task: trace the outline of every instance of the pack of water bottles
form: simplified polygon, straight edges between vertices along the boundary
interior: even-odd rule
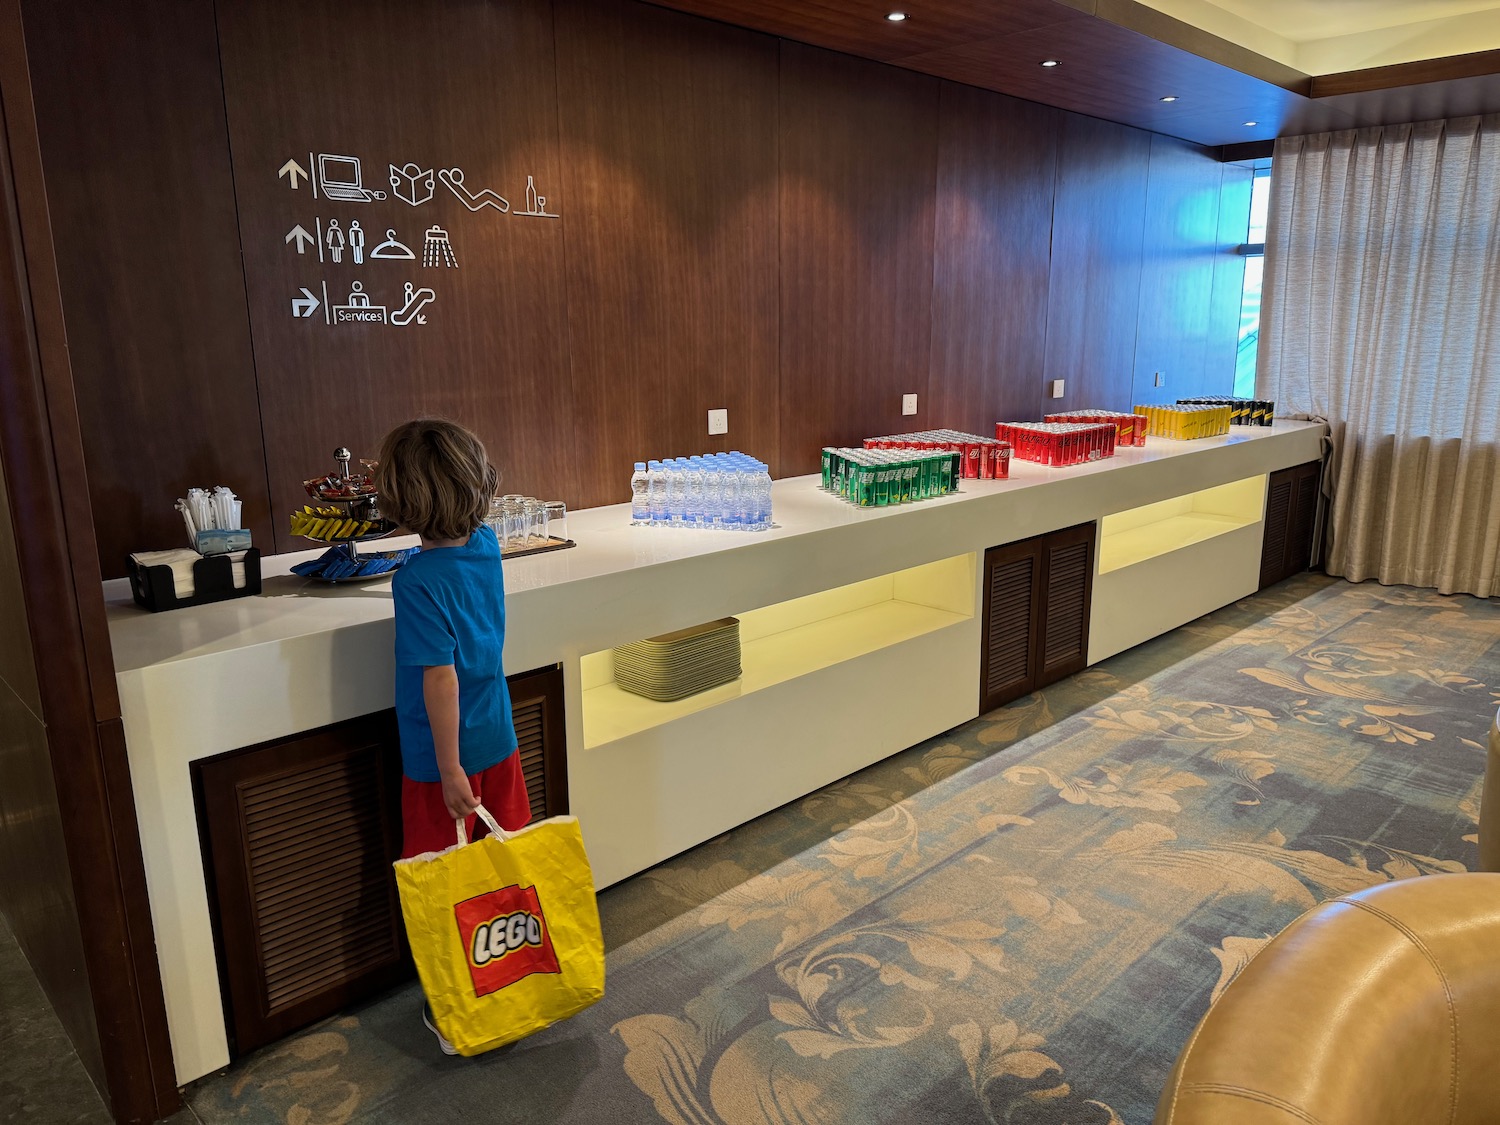
[[[737,451],[635,463],[631,481],[633,525],[712,530],[763,531],[772,527],[772,480],[766,464]]]

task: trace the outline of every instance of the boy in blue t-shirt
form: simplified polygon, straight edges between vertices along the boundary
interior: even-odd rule
[[[396,702],[403,764],[402,805],[403,859],[452,847],[457,841],[455,821],[464,820],[471,840],[476,836],[474,809],[482,803],[507,832],[524,827],[530,820],[529,800],[520,764],[502,658],[505,622],[501,552],[493,530],[482,523],[499,478],[479,438],[451,422],[423,419],[403,424],[385,437],[375,478],[382,514],[420,536],[423,548],[394,575]],[[424,1019],[446,1053],[455,1053],[424,1011]]]

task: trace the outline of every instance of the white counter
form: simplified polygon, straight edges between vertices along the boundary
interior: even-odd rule
[[[509,672],[561,663],[565,676],[571,805],[580,819],[601,886],[973,716],[978,710],[979,562],[988,547],[1249,479],[1322,456],[1321,424],[1285,422],[1193,442],[1157,440],[1092,465],[1053,470],[1013,460],[1008,482],[966,482],[958,495],[895,508],[857,509],[820,491],[815,476],[777,481],[772,490],[776,528],[759,534],[630,527],[626,505],[570,513],[572,549],[506,562]],[[111,631],[177,1076],[184,1083],[227,1063],[228,1051],[188,763],[387,708],[394,703],[390,579],[336,587],[291,577],[287,568],[310,553],[263,560],[263,595],[156,615],[137,610],[123,581],[106,584]],[[779,609],[746,618],[765,634],[753,676],[747,647],[746,684],[675,713],[639,720],[615,711],[590,655],[648,636],[868,581],[840,613],[838,627],[778,619]],[[1258,567],[1260,519],[1185,509],[1164,532],[1180,560],[1230,520],[1242,564],[1220,605],[1255,588],[1242,586]],[[869,705],[871,677],[924,668],[892,711]],[[1117,575],[1145,582],[1143,532],[1131,523],[1112,564]],[[1136,606],[1120,646],[1155,634]],[[1222,594],[1207,588],[1183,600],[1195,617]],[[735,743],[721,757],[688,752],[706,739]],[[796,626],[799,644],[777,646],[775,630]],[[585,690],[601,711],[585,722]],[[887,577],[923,567],[917,578]]]

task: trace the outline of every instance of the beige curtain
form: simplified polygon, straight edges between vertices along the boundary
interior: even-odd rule
[[[1326,486],[1330,498],[1328,568],[1332,574],[1488,596],[1500,591],[1500,457],[1500,115],[1281,139],[1274,152],[1257,379],[1258,395],[1276,400],[1279,411],[1327,419],[1334,440]]]

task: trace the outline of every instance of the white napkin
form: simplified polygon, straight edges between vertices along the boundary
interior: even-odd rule
[[[175,596],[180,599],[191,597],[195,590],[194,565],[202,556],[195,551],[187,549],[176,549],[163,551],[134,553],[131,557],[140,566],[168,566],[172,571]],[[241,562],[241,580],[244,566]]]

